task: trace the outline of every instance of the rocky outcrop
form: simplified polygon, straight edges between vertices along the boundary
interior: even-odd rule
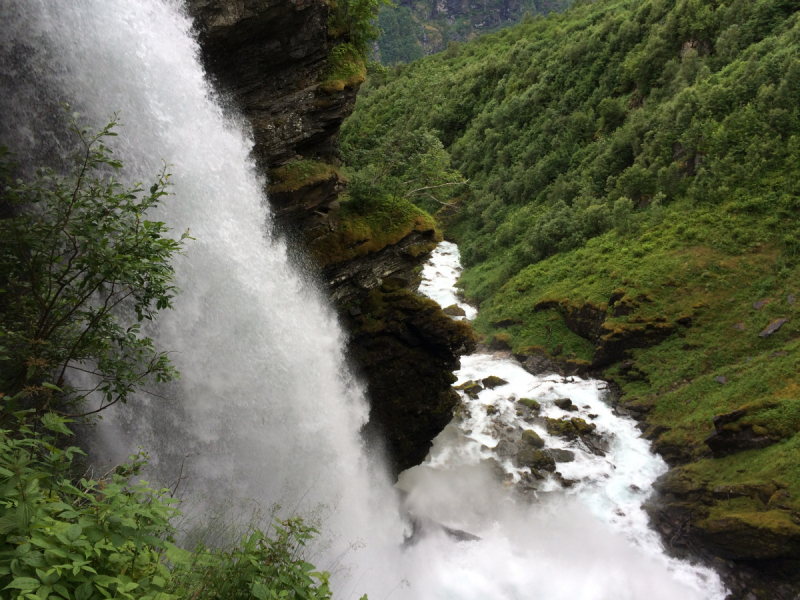
[[[742,409],[716,416],[712,419],[716,431],[705,439],[705,443],[709,448],[714,456],[718,458],[747,450],[764,448],[775,443],[779,440],[769,435],[767,431],[756,425],[740,423],[740,420],[748,414],[747,410]]]
[[[385,279],[402,280],[405,287],[413,291],[419,286],[418,268],[436,244],[436,230],[413,231],[396,243],[388,245],[381,250],[328,266],[323,269],[322,276],[328,287],[331,297],[336,304],[344,309],[358,302],[372,290],[380,286]]]
[[[656,494],[645,507],[673,553],[679,556],[690,554],[704,559],[722,573],[732,593],[730,599],[766,598],[795,599],[800,583],[800,559],[800,516],[784,504],[788,496],[787,485],[778,481],[763,483],[740,483],[710,487],[706,482],[699,480],[686,468],[676,468],[661,477],[655,484]]]
[[[459,355],[471,351],[476,341],[469,326],[446,316],[434,302],[415,296],[420,264],[440,239],[433,224],[421,217],[401,228],[383,231],[341,222],[339,195],[347,182],[338,171],[340,160],[336,142],[341,123],[352,111],[361,75],[351,75],[345,80],[335,79],[328,58],[333,47],[346,40],[346,34],[329,35],[329,3],[323,0],[187,0],[187,7],[195,23],[206,69],[221,92],[248,121],[253,133],[256,166],[269,177],[269,198],[276,221],[307,249],[320,268],[322,277],[350,335],[348,351],[354,370],[365,380],[371,407],[367,436],[381,437],[394,473],[423,461],[433,439],[451,419],[459,398],[452,388],[453,371],[459,367]]]
[[[328,35],[329,4],[321,0],[187,0],[187,6],[194,19],[206,69],[222,92],[229,96],[251,125],[255,144],[254,153],[258,166],[264,171],[294,160],[297,156],[328,159],[338,157],[336,141],[341,123],[352,111],[358,85],[345,86],[341,91],[326,85],[329,52],[337,42]]]
[[[432,440],[451,421],[460,398],[452,387],[455,377],[451,372],[459,368],[459,356],[473,351],[477,341],[469,325],[446,316],[435,302],[417,295],[405,288],[405,280],[385,280],[381,286],[370,291],[354,310],[348,312],[345,318],[352,335],[349,347],[351,357],[362,379],[366,382],[371,403],[370,417],[367,429],[368,438],[376,436],[383,440],[390,465],[395,474],[422,461],[431,447]]]

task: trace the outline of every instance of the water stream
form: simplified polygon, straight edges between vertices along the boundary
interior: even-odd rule
[[[460,414],[437,439],[425,463],[402,474],[398,485],[408,493],[407,504],[413,513],[425,515],[447,527],[480,536],[481,540],[451,544],[447,566],[430,574],[449,594],[431,597],[474,598],[724,598],[725,591],[714,571],[667,557],[657,533],[650,528],[642,504],[650,493],[652,483],[668,467],[650,448],[631,419],[618,416],[606,401],[605,382],[574,377],[533,376],[505,352],[478,353],[462,358],[456,386],[494,376],[508,382],[470,395],[463,390]],[[459,305],[470,320],[477,314],[474,308],[460,300],[454,287],[460,274],[458,248],[445,241],[439,245],[424,268],[420,291],[444,306]],[[555,474],[537,469],[539,478],[530,476],[531,469],[518,467],[513,457],[526,443],[521,437],[524,430],[534,430],[544,442],[544,451],[555,456]],[[594,435],[569,439],[548,433],[545,418],[557,419],[580,418],[597,426]],[[542,408],[534,412],[518,401],[523,398],[536,400]],[[571,411],[556,405],[554,400],[570,398]],[[493,586],[502,580],[501,593]]]
[[[57,100],[68,101],[86,122],[101,126],[117,110],[123,124],[113,145],[125,165],[124,182],[151,181],[165,159],[174,175],[170,200],[154,216],[197,238],[176,261],[177,284],[183,290],[174,307],[147,329],[159,348],[171,350],[183,380],[132,400],[127,407],[108,412],[94,434],[94,456],[102,468],[142,446],[151,454],[150,478],[171,484],[186,460],[181,492],[201,509],[237,511],[244,503],[268,513],[273,506],[322,517],[323,540],[309,557],[323,569],[335,569],[336,598],[359,598],[366,591],[372,600],[489,600],[714,599],[722,596],[721,585],[712,573],[666,558],[639,507],[651,480],[665,468],[637,437],[632,423],[616,417],[603,402],[600,382],[532,377],[511,361],[483,354],[463,358],[459,382],[496,374],[510,383],[465,399],[464,417],[440,434],[427,463],[404,473],[397,490],[387,478],[379,460],[364,449],[359,433],[367,415],[366,400],[343,361],[344,336],[322,294],[288,259],[284,243],[270,236],[268,207],[250,156],[252,144],[246,127],[223,110],[204,76],[190,20],[177,0],[1,0],[0,7],[0,135],[28,163],[64,154]],[[543,415],[561,416],[552,399],[569,396],[611,439],[605,458],[547,435],[539,422],[521,422],[514,399],[525,396],[540,400]],[[495,453],[498,437],[514,440],[521,427],[539,431],[548,447],[576,452],[574,462],[557,464],[562,477],[578,481],[564,492],[551,476],[526,484],[508,456]],[[442,245],[431,262],[444,276],[431,278],[431,287],[450,295],[459,269],[456,248]],[[436,523],[471,533],[454,537]]]

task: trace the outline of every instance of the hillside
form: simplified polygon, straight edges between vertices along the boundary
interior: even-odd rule
[[[424,55],[444,51],[449,42],[469,41],[482,34],[510,26],[522,19],[526,13],[532,15],[563,11],[569,4],[569,0],[515,0],[500,2],[496,0],[484,0],[480,2],[465,2],[461,0],[403,0],[394,6],[383,6],[379,14],[378,23],[382,35],[376,43],[380,60],[385,65],[390,66],[399,62],[406,63],[420,58]]]
[[[642,431],[672,467],[651,514],[675,551],[693,550],[727,567],[752,569],[750,584],[732,578],[759,598],[783,598],[778,582],[794,580],[800,555],[800,379],[798,375],[800,270],[800,6],[798,0],[735,0],[728,5],[697,0],[603,0],[574,6],[565,13],[537,17],[368,81],[343,129],[342,144],[351,170],[365,169],[380,156],[382,141],[411,131],[435,134],[452,157],[451,166],[469,180],[469,188],[442,220],[446,235],[459,243],[466,270],[461,282],[465,296],[481,306],[475,329],[496,348],[510,347],[520,359],[557,363],[566,373],[595,374],[614,381],[621,390],[620,409],[642,419]]]

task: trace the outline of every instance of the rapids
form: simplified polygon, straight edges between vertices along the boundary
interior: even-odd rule
[[[336,598],[434,600],[501,599],[540,600],[720,598],[724,591],[712,573],[665,557],[639,506],[648,484],[664,467],[635,436],[633,424],[616,417],[603,402],[599,382],[532,377],[510,361],[480,354],[464,358],[460,381],[489,373],[511,382],[470,402],[470,416],[445,429],[425,464],[403,473],[398,489],[392,486],[378,457],[368,453],[359,434],[367,415],[366,400],[344,362],[344,336],[322,294],[289,260],[284,242],[272,235],[263,181],[254,170],[248,128],[222,107],[204,75],[190,20],[178,0],[1,0],[0,7],[0,133],[3,141],[27,163],[63,158],[65,145],[58,101],[68,101],[85,122],[101,127],[116,110],[123,124],[112,145],[125,166],[121,176],[126,184],[151,181],[165,160],[173,177],[172,196],[154,216],[180,232],[189,229],[195,240],[176,261],[177,285],[182,289],[174,307],[145,329],[159,348],[170,350],[183,379],[144,393],[119,410],[108,411],[91,435],[93,456],[100,471],[142,446],[151,456],[149,479],[173,484],[184,464],[180,492],[195,509],[181,526],[193,531],[209,525],[208,515],[221,511],[242,523],[259,514],[299,512],[320,519],[323,533],[308,559],[333,572]],[[541,399],[548,414],[560,414],[548,401],[564,394],[598,413],[597,425],[615,436],[605,459],[579,452],[574,463],[558,465],[564,477],[581,481],[565,493],[550,480],[524,495],[511,492],[520,474],[504,461],[511,478],[502,482],[483,459],[492,455],[499,420],[486,418],[484,403],[498,406],[504,427],[519,427],[512,398],[525,393]],[[430,285],[450,294],[458,271],[456,248],[444,246],[434,256],[451,279],[431,279]],[[437,522],[479,537],[454,539]],[[552,448],[562,442],[546,438]]]

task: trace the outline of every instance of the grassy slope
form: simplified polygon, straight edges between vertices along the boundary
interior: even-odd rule
[[[660,321],[674,326],[675,333],[657,346],[630,351],[634,369],[623,378],[616,363],[605,374],[619,382],[627,400],[652,405],[648,423],[666,428],[655,444],[680,447],[692,461],[685,473],[709,486],[777,481],[789,486],[784,506],[800,511],[800,364],[800,302],[790,305],[789,294],[800,298],[800,20],[797,0],[719,3],[694,0],[600,0],[545,19],[537,18],[443,54],[423,59],[364,89],[355,113],[342,129],[346,142],[367,144],[380,128],[432,128],[451,151],[454,165],[471,179],[472,193],[448,233],[459,241],[467,268],[461,282],[467,295],[482,305],[476,329],[487,337],[498,332],[491,324],[507,317],[520,322],[506,330],[515,349],[541,345],[577,359],[591,360],[595,345],[571,333],[558,310],[533,311],[541,300],[566,300],[576,305],[588,302],[607,310],[607,324],[621,328]],[[749,409],[745,421],[782,440],[774,446],[713,459],[702,440],[713,431],[711,416],[742,407]],[[718,501],[711,513],[760,515],[764,505],[750,497]],[[613,292],[623,293],[633,312],[616,318],[609,302]],[[757,334],[777,317],[790,320],[769,338]],[[768,301],[760,310],[752,307],[759,299]],[[676,321],[691,316],[689,327]]]

